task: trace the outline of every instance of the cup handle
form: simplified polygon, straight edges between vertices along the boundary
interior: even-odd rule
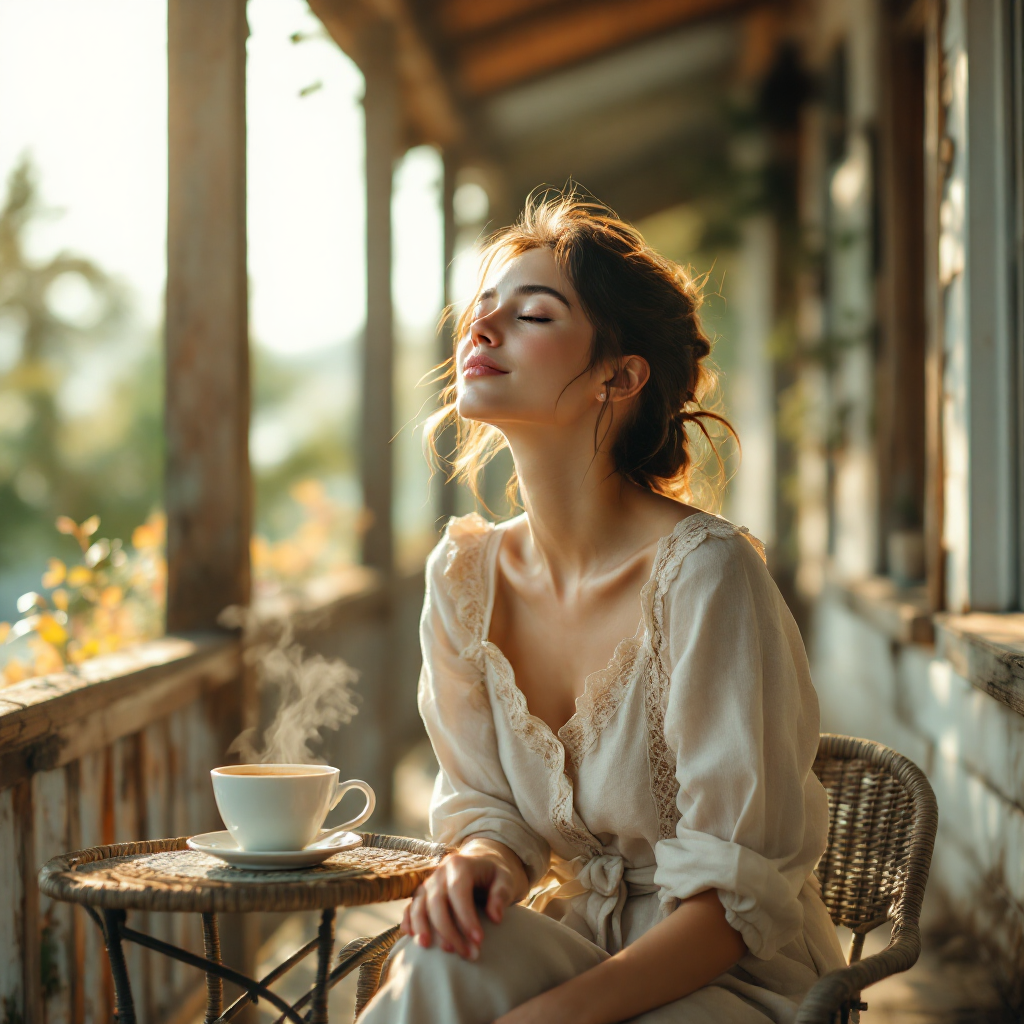
[[[341,832],[348,831],[364,823],[371,815],[375,807],[375,795],[373,790],[366,782],[359,780],[349,780],[343,783],[339,783],[331,803],[331,810],[335,807],[341,799],[349,790],[358,789],[366,795],[366,803],[362,811],[355,817],[349,821],[320,833],[315,842],[319,843],[328,838]]]

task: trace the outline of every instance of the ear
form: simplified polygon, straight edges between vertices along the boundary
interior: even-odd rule
[[[642,357],[635,355],[629,355],[624,358],[606,379],[608,401],[622,401],[634,398],[640,393],[650,378],[650,368],[648,362]]]

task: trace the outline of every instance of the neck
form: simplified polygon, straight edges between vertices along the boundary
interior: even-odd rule
[[[542,431],[517,433],[509,438],[535,553],[547,566],[556,580],[578,578],[607,563],[609,551],[615,550],[639,498],[640,490],[616,472],[608,451],[594,452],[593,432],[580,431],[581,437],[572,439]]]

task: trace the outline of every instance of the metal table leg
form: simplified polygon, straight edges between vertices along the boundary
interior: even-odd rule
[[[208,971],[206,975],[207,993],[207,1006],[203,1024],[213,1024],[221,1015],[223,1007],[223,982],[220,977]],[[212,913],[202,913],[204,948],[206,959],[218,964],[222,963],[218,928],[216,915]]]
[[[328,1024],[328,1002],[330,962],[333,951],[335,908],[328,908],[323,911],[318,935],[319,939],[317,973],[310,1014],[310,1024]]]
[[[121,941],[121,930],[127,914],[122,910],[103,910],[104,938],[115,989],[116,1013],[118,1024],[136,1024],[134,1004]]]

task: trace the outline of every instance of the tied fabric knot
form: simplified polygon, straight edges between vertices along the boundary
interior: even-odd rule
[[[601,854],[593,857],[583,865],[577,880],[585,889],[604,897],[610,898],[619,894],[623,886],[625,863],[621,856],[614,854]]]
[[[572,862],[573,867],[579,866],[576,877],[562,884],[553,896],[557,899],[570,899],[573,909],[585,919],[599,946],[610,953],[616,953],[623,949],[621,916],[628,897],[658,892],[658,887],[653,882],[656,865],[640,868],[627,868],[623,856],[613,853],[602,853],[593,856],[581,864],[579,860]]]

